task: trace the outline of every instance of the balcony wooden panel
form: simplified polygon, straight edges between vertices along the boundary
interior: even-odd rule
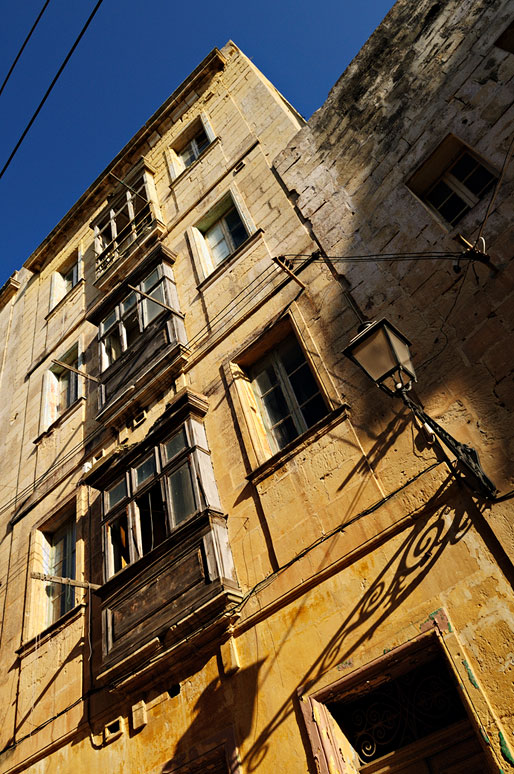
[[[232,560],[228,546],[219,539],[220,531],[226,535],[226,519],[220,514],[210,509],[197,514],[174,530],[170,537],[151,552],[112,577],[96,592],[101,599],[103,639],[103,657],[99,679],[112,680],[117,671],[123,673],[126,664],[130,662],[130,670],[147,669],[147,649],[151,644],[152,662],[159,663],[159,655],[163,660],[186,636],[195,638],[200,618],[202,624],[198,635],[202,640],[202,647],[216,647],[230,623],[226,613],[241,596],[236,579],[231,570]]]

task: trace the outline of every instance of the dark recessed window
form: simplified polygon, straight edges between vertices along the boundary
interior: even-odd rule
[[[441,218],[452,227],[484,198],[494,185],[497,176],[487,163],[455,137],[450,134],[407,183],[408,187]]]
[[[457,692],[454,681],[443,658],[439,657],[387,681],[387,675],[382,684],[350,701],[339,701],[327,705],[334,719],[342,729],[363,763],[367,763],[443,729],[467,717],[465,710]]]

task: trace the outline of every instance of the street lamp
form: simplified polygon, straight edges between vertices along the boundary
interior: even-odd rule
[[[409,394],[413,382],[417,381],[409,349],[410,341],[394,326],[385,319],[379,321],[363,324],[358,333],[344,350],[344,354],[355,363],[384,391],[389,395],[399,397],[418,419],[430,429],[453,453],[466,474],[469,483],[474,491],[488,499],[494,499],[497,489],[486,475],[481,466],[478,454],[474,448],[459,442],[425,412],[422,407],[412,400]]]

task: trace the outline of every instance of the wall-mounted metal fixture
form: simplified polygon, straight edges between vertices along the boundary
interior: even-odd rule
[[[344,354],[360,367],[387,395],[399,397],[418,419],[423,424],[428,427],[439,440],[453,453],[468,484],[477,493],[488,499],[494,499],[497,489],[486,475],[481,466],[478,455],[475,449],[458,441],[426,413],[408,394],[413,382],[417,381],[409,349],[410,341],[394,326],[384,319],[377,322],[367,322],[360,326],[358,334],[344,350]]]

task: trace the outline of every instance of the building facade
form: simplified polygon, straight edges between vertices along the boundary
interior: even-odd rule
[[[307,124],[232,42],[210,54],[125,147],[0,292],[2,427],[0,514],[2,720],[1,773],[106,770],[151,774],[266,772],[506,772],[514,769],[512,671],[514,614],[511,513],[512,381],[512,151],[514,58],[507,2],[444,3],[399,1]],[[407,406],[376,389],[342,353],[360,323],[385,316],[412,339],[419,395],[428,413],[461,442],[477,449],[494,489],[484,493],[479,481]]]

